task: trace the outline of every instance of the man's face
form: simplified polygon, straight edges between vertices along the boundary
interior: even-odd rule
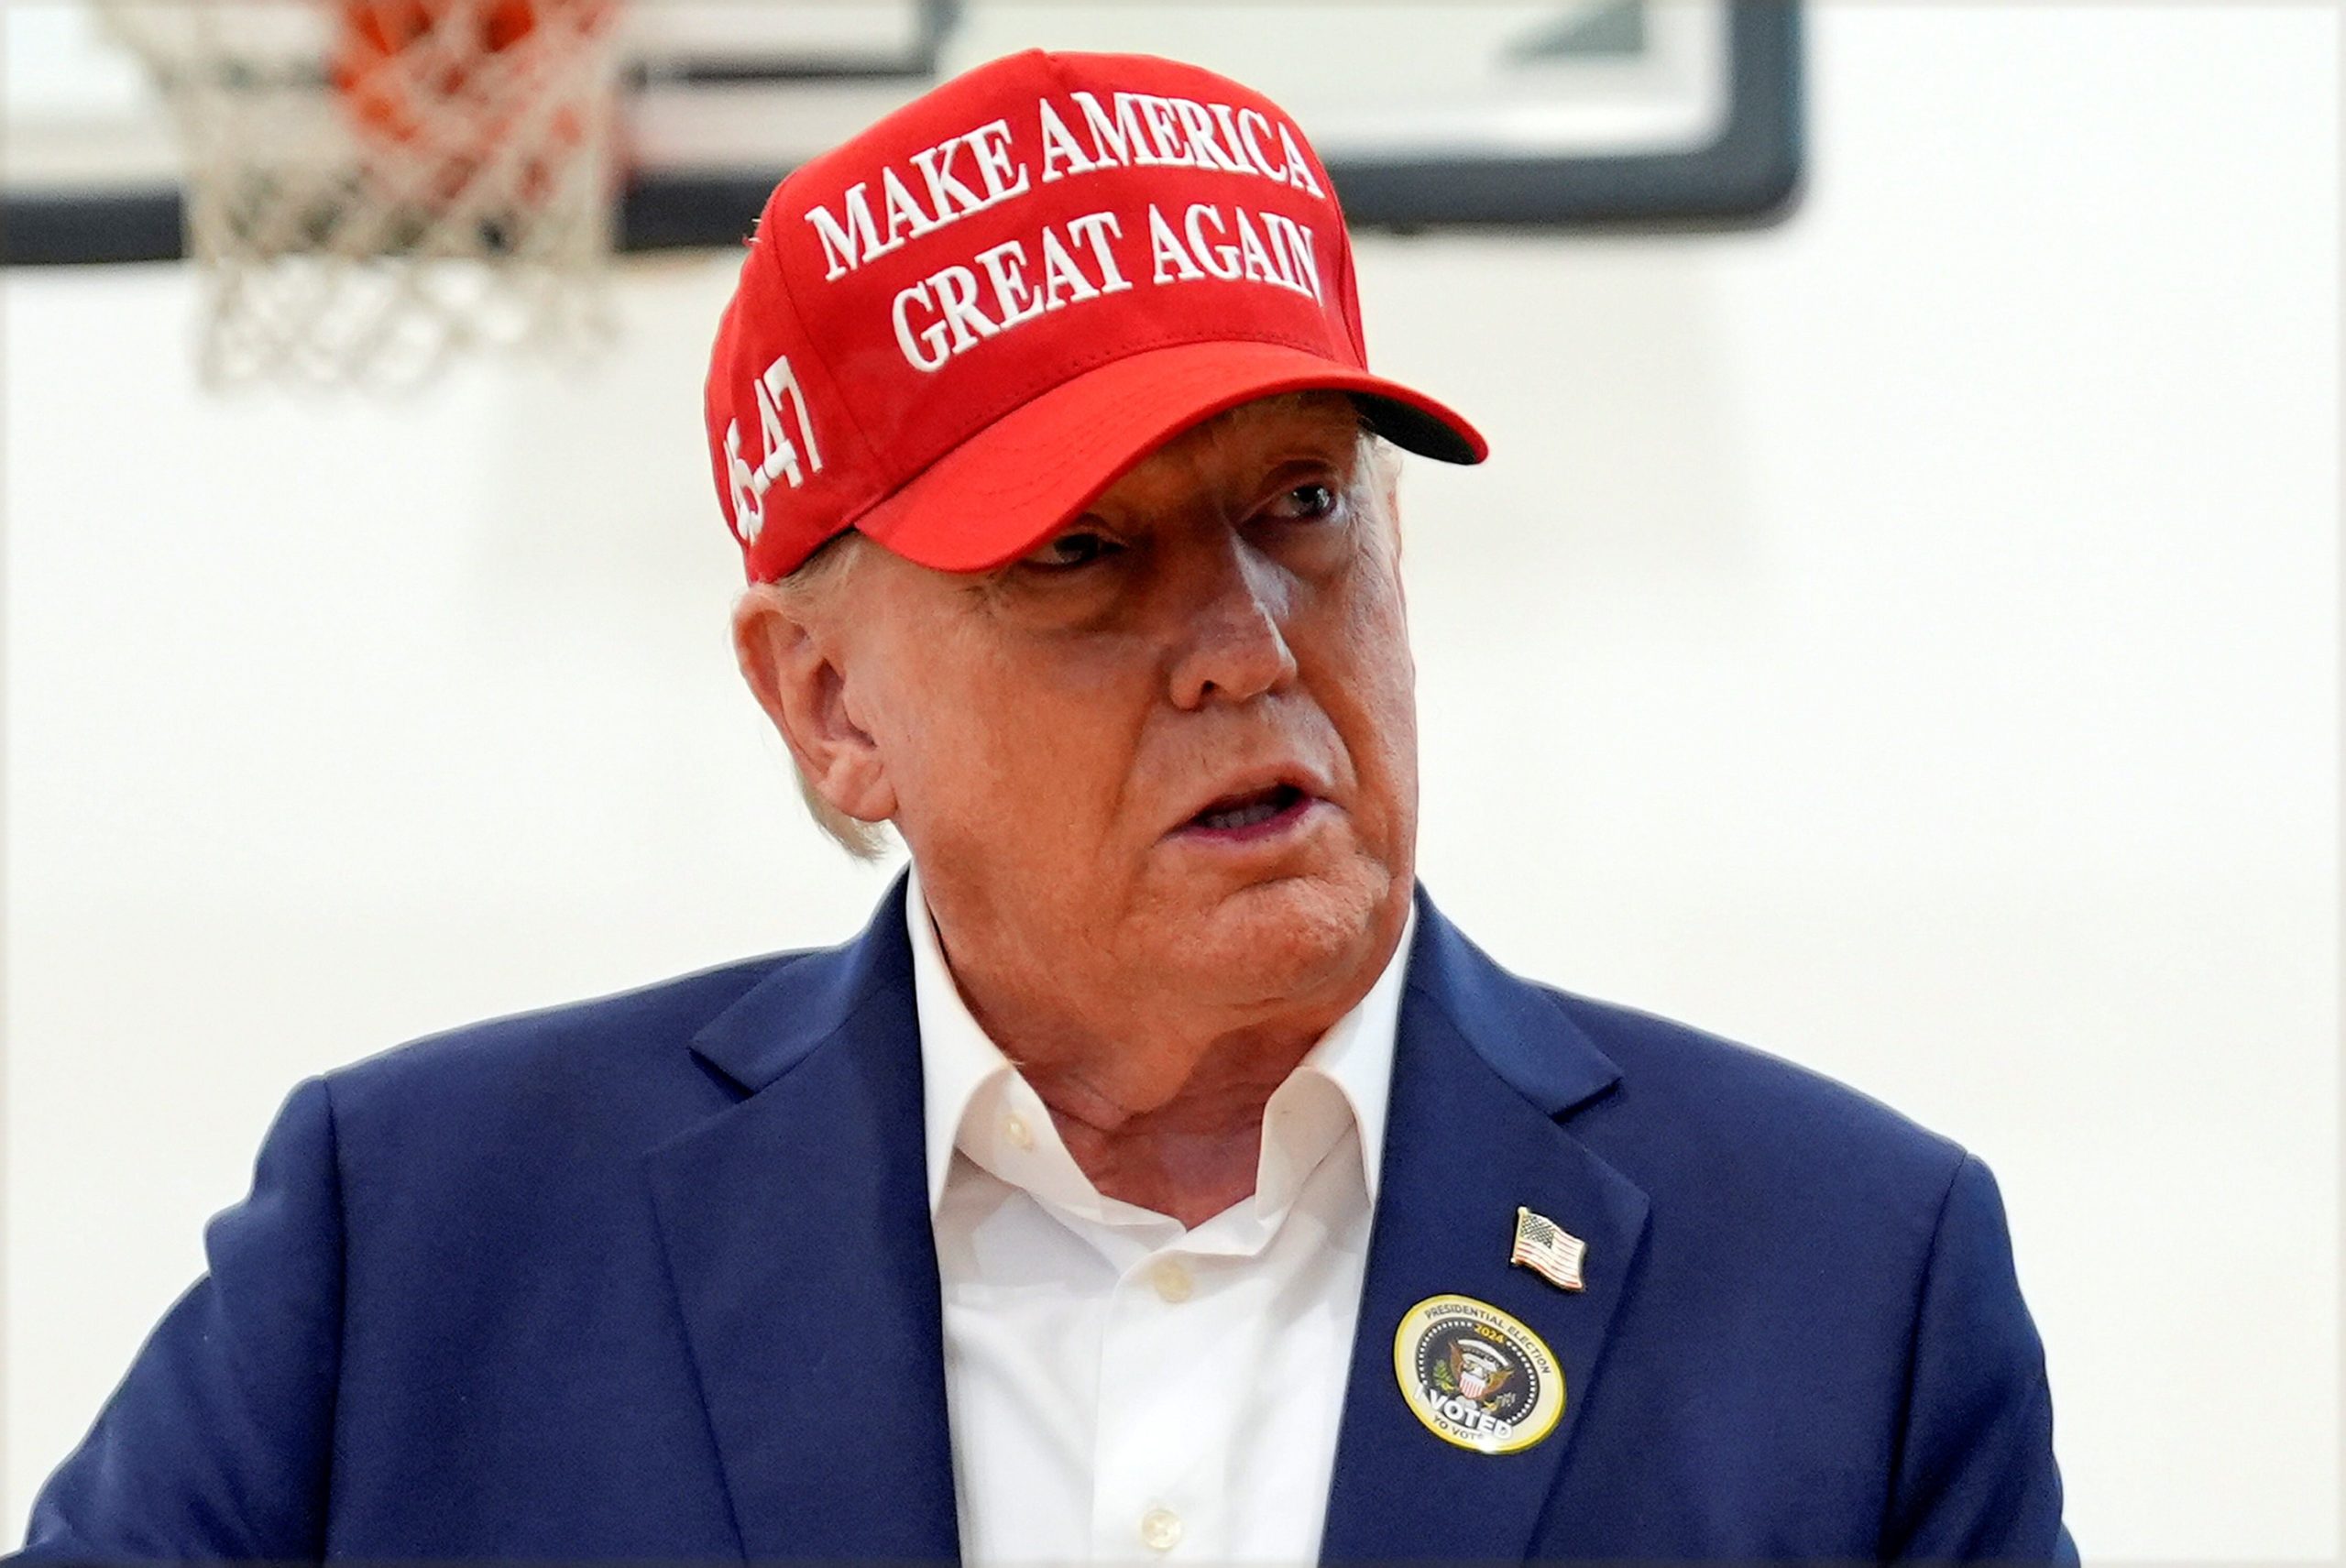
[[[1412,883],[1416,801],[1413,682],[1389,494],[1363,448],[1354,405],[1334,393],[1250,407],[1188,432],[1124,473],[1080,519],[1022,561],[989,574],[945,575],[867,548],[843,598],[855,622],[841,661],[848,706],[871,737],[932,904],[950,939],[998,948],[988,958],[1019,970],[1244,1010],[1367,985],[1400,928]]]

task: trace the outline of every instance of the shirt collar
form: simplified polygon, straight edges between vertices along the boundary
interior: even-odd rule
[[[1412,898],[1399,943],[1370,992],[1321,1037],[1266,1106],[1265,1160],[1258,1178],[1262,1196],[1283,1210],[1302,1179],[1342,1128],[1299,1141],[1278,1135],[1286,1116],[1307,1115],[1316,1096],[1305,1093],[1315,1079],[1334,1086],[1352,1116],[1367,1200],[1376,1201],[1402,993],[1418,912]],[[924,1136],[931,1217],[941,1203],[966,1114],[981,1094],[991,1100],[1014,1087],[1022,1100],[1033,1097],[1014,1066],[976,1022],[950,973],[925,900],[916,867],[910,871],[905,905],[924,1077]],[[1057,1142],[1056,1131],[1043,1114],[1036,1135]],[[1297,1169],[1288,1152],[1299,1153],[1318,1144]]]

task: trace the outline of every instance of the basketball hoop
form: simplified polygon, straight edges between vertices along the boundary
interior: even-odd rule
[[[143,56],[166,91],[184,152],[189,251],[211,274],[200,364],[214,386],[274,378],[326,383],[415,384],[470,345],[581,346],[608,331],[606,287],[618,173],[613,150],[617,90],[616,0],[100,0],[113,31]]]

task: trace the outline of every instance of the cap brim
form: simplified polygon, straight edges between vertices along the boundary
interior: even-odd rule
[[[1407,450],[1450,463],[1477,464],[1488,455],[1481,433],[1454,411],[1410,389],[1310,352],[1277,344],[1220,341],[1174,345],[1127,356],[1078,376],[1020,406],[966,441],[855,521],[852,525],[900,556],[937,570],[986,571],[1028,554],[1149,452],[1193,424],[1244,402],[1289,391],[1323,389],[1353,394],[1376,433]]]

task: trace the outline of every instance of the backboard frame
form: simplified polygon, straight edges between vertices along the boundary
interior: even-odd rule
[[[1759,227],[1782,220],[1796,205],[1804,169],[1801,0],[1727,0],[1726,108],[1716,136],[1691,149],[1562,159],[1465,156],[1418,159],[1331,153],[1330,172],[1353,227],[1411,231],[1439,227],[1704,230]],[[185,257],[182,196],[174,185],[152,184],[115,190],[0,191],[0,266],[38,266],[168,261]],[[740,242],[786,166],[721,170],[646,170],[631,175],[620,197],[616,238],[622,252],[727,248]],[[915,92],[937,75],[937,38],[956,0],[925,0],[926,26],[899,59],[689,61],[664,81],[899,80]]]

